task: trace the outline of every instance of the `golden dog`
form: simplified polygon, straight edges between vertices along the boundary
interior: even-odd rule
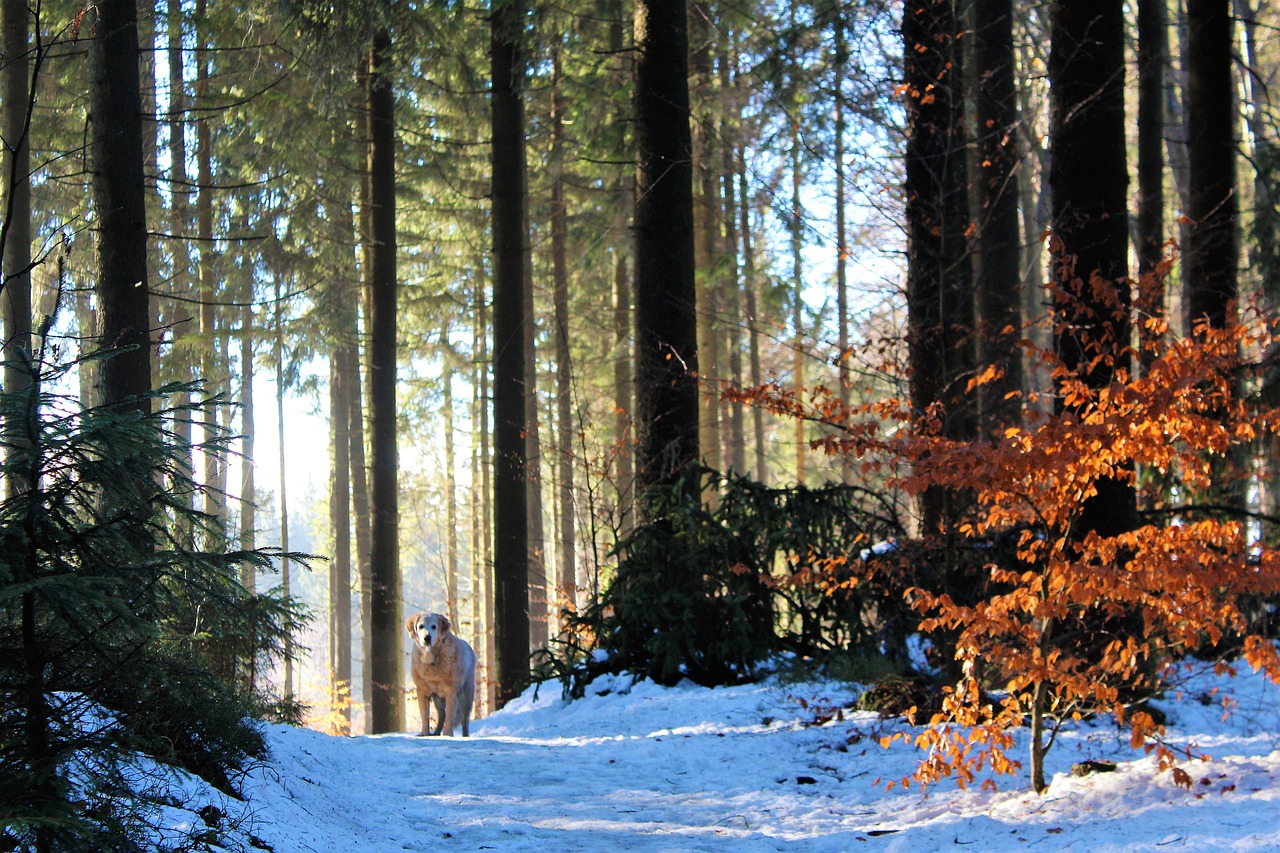
[[[468,736],[475,689],[476,654],[468,643],[453,633],[451,623],[446,616],[435,613],[417,613],[407,619],[405,625],[414,642],[412,657],[412,675],[417,691],[422,720],[421,735],[453,735],[455,727],[460,725],[462,737]],[[437,711],[438,723],[435,731],[429,731],[429,709],[433,702]]]

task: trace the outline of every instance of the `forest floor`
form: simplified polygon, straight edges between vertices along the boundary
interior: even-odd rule
[[[555,683],[532,690],[501,711],[474,724],[470,738],[422,738],[406,735],[341,738],[287,726],[268,729],[273,761],[242,779],[246,801],[220,801],[222,844],[246,844],[278,853],[426,851],[727,851],[976,850],[1280,850],[1280,690],[1244,666],[1234,679],[1197,671],[1159,706],[1168,714],[1170,743],[1212,755],[1180,763],[1194,782],[1188,791],[1128,741],[1111,720],[1098,718],[1062,731],[1048,758],[1049,791],[1032,794],[1025,774],[996,777],[997,791],[947,782],[927,789],[885,785],[908,775],[924,755],[907,743],[881,747],[880,737],[908,727],[852,708],[854,689],[833,683],[780,681],[712,690],[686,684],[671,689],[615,677],[598,680],[586,699],[565,703]],[[1072,764],[1088,759],[1118,763],[1117,771],[1078,778],[1068,772]],[[205,828],[196,815],[174,810],[171,825],[175,833]]]

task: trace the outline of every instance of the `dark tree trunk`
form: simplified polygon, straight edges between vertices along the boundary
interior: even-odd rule
[[[837,366],[839,382],[839,400],[844,407],[849,404],[851,393],[847,269],[849,253],[846,217],[846,204],[845,145],[846,125],[844,95],[844,82],[848,57],[844,19],[838,14],[833,22],[835,49],[835,82],[833,94],[835,119],[834,126],[834,149],[836,228]],[[841,481],[848,484],[853,479],[853,455],[844,453],[841,458]]]
[[[743,265],[744,308],[747,325],[750,387],[759,388],[763,382],[763,373],[760,352],[756,289],[757,285],[754,255],[754,242],[750,224],[750,198],[746,174],[745,157],[739,148],[737,160],[740,205],[739,210]],[[753,477],[760,482],[765,482],[767,474],[767,462],[765,452],[764,412],[762,406],[752,406],[752,430],[754,457]]]
[[[1120,369],[1131,371],[1129,296],[1127,277],[1128,232],[1126,202],[1127,182],[1124,116],[1124,21],[1121,0],[1060,0],[1052,6],[1049,74],[1051,91],[1050,164],[1051,223],[1055,239],[1054,261],[1059,285],[1066,286],[1074,278],[1082,282],[1077,303],[1065,306],[1070,330],[1058,336],[1059,355],[1067,367],[1079,371],[1092,388],[1108,387]],[[1081,534],[1093,530],[1106,537],[1133,529],[1137,524],[1134,488],[1122,476],[1098,481],[1098,494],[1085,502],[1080,520]],[[1108,355],[1114,359],[1093,361],[1084,341],[1099,342],[1106,333],[1111,334]],[[1106,286],[1103,292],[1095,292],[1088,284],[1095,273]]]
[[[558,561],[556,610],[574,605],[576,596],[576,539],[575,522],[574,429],[572,399],[572,368],[569,341],[569,280],[567,260],[567,209],[564,187],[563,124],[565,101],[562,91],[561,42],[557,39],[552,46],[552,138],[551,142],[552,194],[551,204],[555,334],[558,466]]]
[[[390,34],[384,29],[373,36],[367,85],[369,149],[371,256],[369,338],[370,381],[369,385],[371,478],[370,625],[372,687],[370,733],[381,733],[403,729],[400,576],[398,557],[398,456],[396,426],[396,311],[397,295],[394,108]]]
[[[964,144],[962,52],[959,43],[960,23],[951,0],[930,0],[906,5],[902,25],[908,135],[905,168],[908,262],[907,287],[909,356],[912,381],[912,408],[919,416],[935,403],[944,406],[944,435],[960,439],[973,437],[975,421],[971,403],[965,397],[966,383],[973,371],[974,300],[971,263],[966,234],[969,225],[968,190]],[[936,532],[945,515],[946,495],[936,487],[926,492],[920,503],[924,531]]]
[[[687,21],[685,0],[640,0],[636,3],[634,25],[636,54],[635,128],[637,156],[635,231],[636,332],[637,498],[642,515],[649,519],[647,495],[651,487],[673,483],[698,463],[698,376],[692,181],[692,157],[687,70]]]
[[[1020,246],[1018,221],[1017,146],[1017,113],[1011,0],[977,0],[975,6],[976,34],[974,55],[978,85],[976,104],[978,151],[977,196],[982,206],[977,213],[977,340],[979,368],[995,365],[1003,375],[980,387],[980,407],[984,430],[992,434],[1020,421],[1023,366],[1016,342],[1022,339]]]
[[[146,260],[147,248],[138,37],[135,0],[104,0],[94,6],[97,15],[90,44],[91,90],[90,94],[92,185],[98,228],[97,255],[98,259],[99,341],[105,346],[129,349],[103,363],[101,370],[102,400],[107,405],[125,404],[142,412],[150,412],[149,401],[138,398],[151,390],[149,293]]]
[[[525,285],[526,257],[528,253],[526,161],[523,94],[524,62],[522,50],[525,5],[513,2],[494,5],[490,16],[493,94],[492,103],[492,152],[494,364],[494,623],[496,701],[501,706],[517,696],[529,680],[530,625],[529,600],[530,575],[527,474],[525,328],[527,312]]]
[[[24,0],[5,0],[0,8],[3,13],[3,101],[4,107],[3,128],[4,150],[3,155],[4,207],[0,229],[0,245],[3,249],[3,272],[0,283],[3,288],[4,357],[12,366],[5,368],[4,387],[10,392],[28,385],[29,379],[23,370],[17,368],[17,352],[31,352],[31,199],[29,131],[32,112],[30,80],[28,7]]]
[[[1140,276],[1152,273],[1161,259],[1164,239],[1164,160],[1163,156],[1165,67],[1169,47],[1167,13],[1167,0],[1140,0],[1138,8],[1138,64],[1137,151],[1138,205],[1136,251]],[[1158,319],[1165,314],[1165,296],[1162,282],[1151,276],[1145,282],[1146,292],[1142,293],[1143,302],[1140,306],[1139,321],[1146,320],[1144,314]],[[1153,356],[1156,335],[1143,322],[1139,329],[1140,343],[1140,359],[1145,366]]]
[[[332,541],[329,582],[331,695],[336,697],[338,688],[350,689],[352,669],[351,652],[351,582],[352,573],[350,522],[350,404],[347,382],[349,374],[344,363],[344,343],[340,340],[334,345],[330,360],[330,390],[329,401],[331,444],[331,467],[329,509],[330,530]],[[345,721],[347,734],[350,727],[350,708],[345,704],[337,711]]]
[[[1237,199],[1235,181],[1235,104],[1232,74],[1232,20],[1229,0],[1187,0],[1188,42],[1184,60],[1187,71],[1186,106],[1189,160],[1189,231],[1185,249],[1185,299],[1187,328],[1204,319],[1214,328],[1224,328],[1237,295]]]

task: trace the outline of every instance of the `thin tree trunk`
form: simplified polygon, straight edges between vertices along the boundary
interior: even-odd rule
[[[371,452],[370,640],[372,685],[370,731],[377,734],[403,729],[401,590],[399,565],[398,458],[396,424],[396,306],[397,302],[395,176],[395,126],[391,37],[385,28],[375,34],[370,55],[367,95],[368,99],[371,250],[369,335]]]
[[[523,93],[524,73],[523,39],[524,3],[495,4],[490,13],[492,76],[492,185],[494,261],[494,502],[494,588],[496,670],[490,673],[495,682],[497,703],[504,704],[519,695],[529,678],[530,612],[530,555],[528,449],[525,432],[528,423],[526,345],[527,302],[525,285],[528,253],[526,160]]]
[[[838,398],[842,406],[848,406],[851,398],[850,350],[849,343],[847,267],[849,252],[846,217],[845,135],[846,125],[843,84],[848,56],[845,34],[845,23],[842,16],[837,13],[833,22],[835,47],[834,86],[833,96],[835,116],[834,129],[834,147],[836,234],[837,343]],[[850,483],[853,476],[853,455],[846,453],[841,455],[841,482]]]
[[[631,530],[634,517],[633,413],[634,407],[632,383],[633,367],[631,349],[633,332],[632,300],[633,288],[628,266],[628,246],[630,239],[627,229],[629,218],[634,208],[634,178],[623,165],[618,173],[612,254],[613,348],[615,422],[614,440],[617,444],[616,487],[619,510],[617,520],[617,540],[625,539]],[[617,58],[618,67],[612,76],[612,85],[619,89],[630,80],[632,69],[631,54],[624,51],[624,2],[615,0],[609,27],[609,45],[611,54]],[[613,115],[615,153],[621,159],[628,158],[626,132],[630,113],[620,107]]]
[[[191,256],[187,242],[181,236],[189,227],[191,213],[189,201],[190,189],[186,166],[187,154],[185,134],[187,97],[185,91],[183,41],[183,13],[180,0],[167,0],[167,23],[169,82],[168,150],[170,166],[170,229],[174,236],[170,241],[171,273],[170,290],[178,298],[188,298],[193,295],[190,276]],[[190,310],[185,301],[176,301],[172,309],[171,321],[174,350],[170,358],[170,366],[179,381],[188,381],[191,377],[191,358],[188,348],[179,345],[194,332]],[[192,447],[193,438],[190,417],[185,414],[176,418],[173,427],[183,467],[193,470]],[[186,525],[184,539],[187,547],[194,547],[192,525]],[[191,508],[194,495],[190,492],[180,497],[186,507]],[[175,401],[180,405],[190,402],[190,394],[184,393]],[[247,566],[241,578],[252,580],[253,571]],[[246,432],[245,442],[251,446],[252,433]],[[252,467],[247,465],[248,477],[252,478]],[[245,588],[253,589],[249,582]]]
[[[242,550],[251,550],[255,547],[256,533],[256,494],[254,454],[255,419],[253,386],[254,376],[254,347],[253,282],[251,276],[246,276],[244,300],[241,312],[241,390],[240,394],[241,436],[240,533],[239,541]],[[256,574],[253,566],[245,566],[241,574],[241,582],[248,591],[253,592],[256,586]]]
[[[760,351],[756,288],[757,284],[754,254],[754,245],[750,222],[750,205],[744,153],[740,149],[738,159],[738,176],[740,188],[740,230],[743,254],[743,280],[748,340],[750,383],[752,388],[759,388],[764,383]],[[765,447],[764,412],[761,406],[755,405],[751,408],[755,467],[754,476],[757,481],[764,483],[768,474]]]
[[[574,450],[574,429],[572,407],[572,368],[569,341],[569,279],[567,265],[567,212],[564,188],[563,125],[565,102],[561,89],[561,41],[557,38],[552,44],[552,132],[550,161],[552,173],[551,202],[555,340],[557,375],[558,502],[559,534],[556,612],[573,609],[576,603],[576,558]]]
[[[699,425],[699,444],[704,464],[714,470],[722,469],[720,412],[718,388],[721,367],[718,362],[716,319],[718,304],[718,282],[715,271],[721,251],[719,230],[720,218],[714,172],[711,167],[715,128],[712,116],[713,100],[711,44],[713,36],[712,11],[708,3],[694,2],[690,16],[690,52],[689,57],[690,101],[697,104],[698,118],[692,122],[693,144],[699,190],[694,210],[696,265],[697,337],[702,392]]]
[[[478,462],[480,487],[478,498],[480,503],[479,546],[473,557],[473,591],[481,600],[483,615],[483,633],[477,628],[476,637],[483,640],[478,650],[482,664],[481,699],[485,713],[490,713],[496,704],[496,664],[492,526],[492,494],[491,471],[496,465],[490,454],[489,388],[490,380],[489,330],[484,280],[477,275],[475,294],[475,316],[474,343],[476,376],[472,387],[476,389],[474,407],[479,436]]]
[[[200,378],[205,384],[206,394],[219,392],[222,383],[217,347],[217,318],[215,290],[215,246],[213,238],[213,175],[212,130],[209,117],[202,117],[196,120],[197,199],[197,235],[199,243],[198,281],[200,352]],[[214,451],[207,451],[203,458],[204,512],[214,518],[221,518],[223,510],[221,495],[214,487],[219,477],[220,459]],[[198,102],[203,108],[208,102],[210,67],[209,51],[202,46],[196,52],[196,91]],[[217,406],[207,406],[204,410],[204,434],[207,439],[217,434],[219,428]],[[206,0],[197,0],[196,21],[206,22]],[[209,34],[198,31],[198,39],[202,42]]]
[[[442,335],[442,424],[445,471],[446,562],[445,569],[447,615],[457,625],[461,625],[458,601],[458,567],[459,563],[457,525],[457,496],[456,492],[453,393],[452,387],[454,370],[452,349],[447,327]]]
[[[274,287],[274,300],[276,307],[274,349],[278,446],[280,549],[287,554],[290,550],[288,504],[286,471],[287,467],[285,436],[285,408],[284,404],[285,388],[283,305],[280,281],[277,277]],[[282,693],[286,701],[294,696],[294,662],[295,656],[294,639],[290,633],[285,639],[284,652],[284,683]],[[282,593],[287,599],[291,594],[291,570],[290,561],[287,556],[281,559]]]
[[[1140,0],[1138,8],[1138,56],[1137,155],[1138,207],[1136,249],[1140,276],[1153,273],[1163,254],[1164,232],[1164,161],[1163,157],[1165,68],[1168,58],[1167,0]],[[1154,319],[1161,319],[1165,312],[1163,283],[1152,275],[1145,282],[1146,287],[1153,289],[1141,294],[1144,303],[1140,307],[1140,360],[1145,370],[1153,360],[1156,335],[1144,320],[1143,312]]]
[[[525,352],[525,367],[524,398],[526,410],[526,469],[529,567],[528,592],[528,609],[530,624],[530,649],[544,649],[548,640],[548,602],[547,597],[548,585],[545,530],[543,508],[542,451],[541,453],[543,419],[537,392],[537,361],[535,308],[532,275],[531,254],[526,251],[524,284],[525,288],[525,304],[529,313],[523,328]],[[528,233],[527,214],[523,232]]]
[[[803,237],[803,225],[800,122],[798,114],[791,117],[790,164],[792,190],[790,218],[790,243],[793,275],[792,338],[793,383],[796,395],[805,394],[804,356]],[[806,480],[806,460],[807,456],[806,421],[801,418],[795,418],[796,483],[804,484]],[[792,10],[794,28],[794,2]]]
[[[724,350],[728,356],[728,381],[741,388],[743,381],[742,339],[742,280],[738,261],[739,245],[737,222],[736,167],[735,148],[730,135],[730,122],[725,120],[722,124],[718,179],[723,191],[722,226],[726,241],[726,265],[727,275],[724,289]],[[747,473],[744,404],[731,402],[726,419],[726,466],[739,476]],[[729,33],[729,56],[722,56],[720,64],[720,85],[723,92],[732,92],[737,84],[736,75],[738,43],[736,30]]]
[[[352,585],[350,483],[350,419],[351,407],[347,383],[350,373],[345,362],[344,350],[346,345],[340,328],[330,358],[330,392],[329,396],[331,455],[329,522],[332,545],[329,579],[331,697],[336,700],[344,689],[350,691],[352,671],[351,648],[351,591]],[[350,705],[344,701],[338,708],[333,708],[345,722],[341,734],[350,734]],[[339,293],[334,307],[340,306],[345,294]],[[347,325],[339,318],[339,327]],[[346,309],[338,307],[340,313]]]

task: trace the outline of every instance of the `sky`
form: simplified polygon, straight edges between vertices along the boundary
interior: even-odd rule
[[[266,730],[273,758],[241,779],[245,801],[228,800],[192,780],[174,779],[192,805],[167,814],[173,834],[207,831],[198,809],[215,801],[222,815],[216,826],[226,850],[233,841],[278,853],[429,851],[779,851],[1078,850],[1083,851],[1280,850],[1280,691],[1244,666],[1233,681],[1200,666],[1159,705],[1170,717],[1169,743],[1211,756],[1180,762],[1193,781],[1190,791],[1180,787],[1107,718],[1094,718],[1063,732],[1048,756],[1049,791],[1031,793],[1026,775],[997,777],[998,791],[941,783],[925,791],[885,783],[908,775],[924,755],[909,744],[879,745],[881,736],[906,729],[904,723],[853,710],[856,687],[828,682],[772,680],[714,690],[686,683],[670,688],[608,675],[591,684],[587,698],[566,704],[555,683],[529,691],[497,713],[472,725],[471,738],[424,738],[403,734],[345,738],[277,725]],[[1072,764],[1086,759],[1117,762],[1117,771],[1078,778],[1068,773]]]

